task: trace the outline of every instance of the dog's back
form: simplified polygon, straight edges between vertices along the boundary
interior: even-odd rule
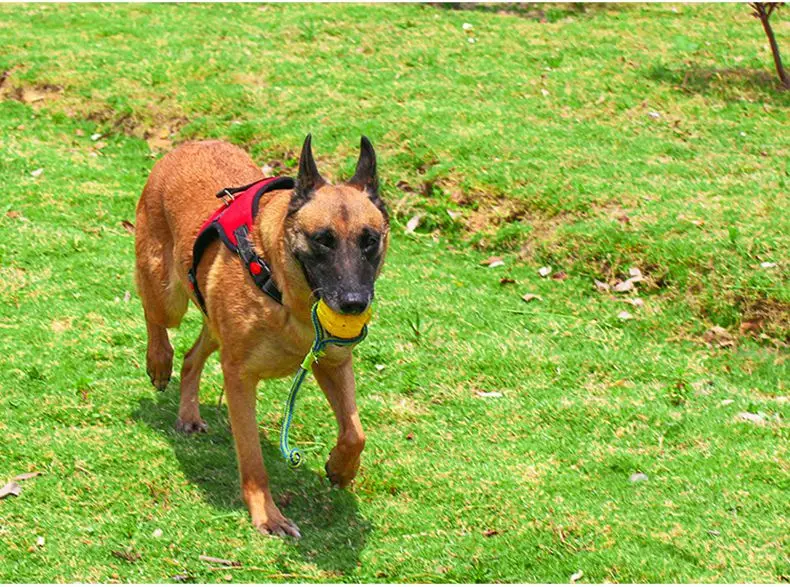
[[[220,141],[188,142],[168,154],[155,164],[143,192],[137,208],[137,246],[147,246],[146,240],[152,237],[162,240],[167,235],[176,251],[175,258],[181,263],[185,262],[191,254],[191,244],[201,224],[221,204],[214,196],[222,188],[250,183],[261,178],[261,172],[246,152],[236,146]],[[181,251],[184,244],[188,244],[187,251]]]
[[[157,314],[160,322],[172,327],[178,324],[188,301],[186,292],[181,285],[191,261],[192,244],[199,228],[220,203],[214,196],[221,188],[249,183],[261,178],[261,171],[244,150],[219,140],[186,143],[168,154],[155,164],[141,195],[136,212],[136,253],[138,264],[136,275],[139,289],[146,299],[160,299],[146,310]]]

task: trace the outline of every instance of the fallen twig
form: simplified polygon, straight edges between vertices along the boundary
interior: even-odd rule
[[[242,567],[241,563],[238,562],[205,555],[200,555],[199,560],[206,562],[220,564],[226,567]]]

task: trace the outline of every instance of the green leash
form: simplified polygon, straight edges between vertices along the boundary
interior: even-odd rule
[[[301,451],[297,448],[290,448],[288,440],[288,436],[293,417],[298,392],[307,375],[308,371],[314,362],[318,360],[328,345],[333,344],[340,346],[348,346],[361,342],[367,335],[367,326],[364,326],[361,332],[357,337],[346,339],[334,337],[327,332],[321,324],[317,315],[317,302],[313,307],[311,312],[315,335],[314,343],[302,362],[293,380],[286,403],[280,435],[280,449],[281,453],[291,468],[296,468],[301,464],[303,456]]]

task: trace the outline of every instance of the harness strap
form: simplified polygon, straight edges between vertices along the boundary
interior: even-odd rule
[[[277,288],[272,277],[272,272],[266,261],[254,251],[252,241],[248,238],[249,232],[246,226],[242,225],[234,231],[237,241],[238,255],[258,288],[278,302],[282,304],[282,294]]]
[[[189,284],[202,311],[207,315],[206,303],[198,284],[197,271],[202,255],[209,244],[218,238],[233,252],[239,256],[241,262],[257,287],[278,303],[282,303],[282,296],[273,279],[271,269],[262,257],[258,255],[249,236],[254,220],[257,215],[261,197],[267,192],[279,189],[290,189],[294,187],[294,179],[287,177],[263,179],[241,187],[226,188],[217,193],[216,197],[222,199],[223,205],[204,223],[194,243],[192,265],[188,273]]]

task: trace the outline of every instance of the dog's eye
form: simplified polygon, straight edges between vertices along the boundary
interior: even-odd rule
[[[336,244],[336,240],[334,234],[329,230],[322,230],[309,236],[310,241],[315,244],[321,247],[328,249],[334,249]]]
[[[371,253],[377,251],[379,246],[380,236],[372,231],[365,230],[360,238],[360,248],[365,252]]]

